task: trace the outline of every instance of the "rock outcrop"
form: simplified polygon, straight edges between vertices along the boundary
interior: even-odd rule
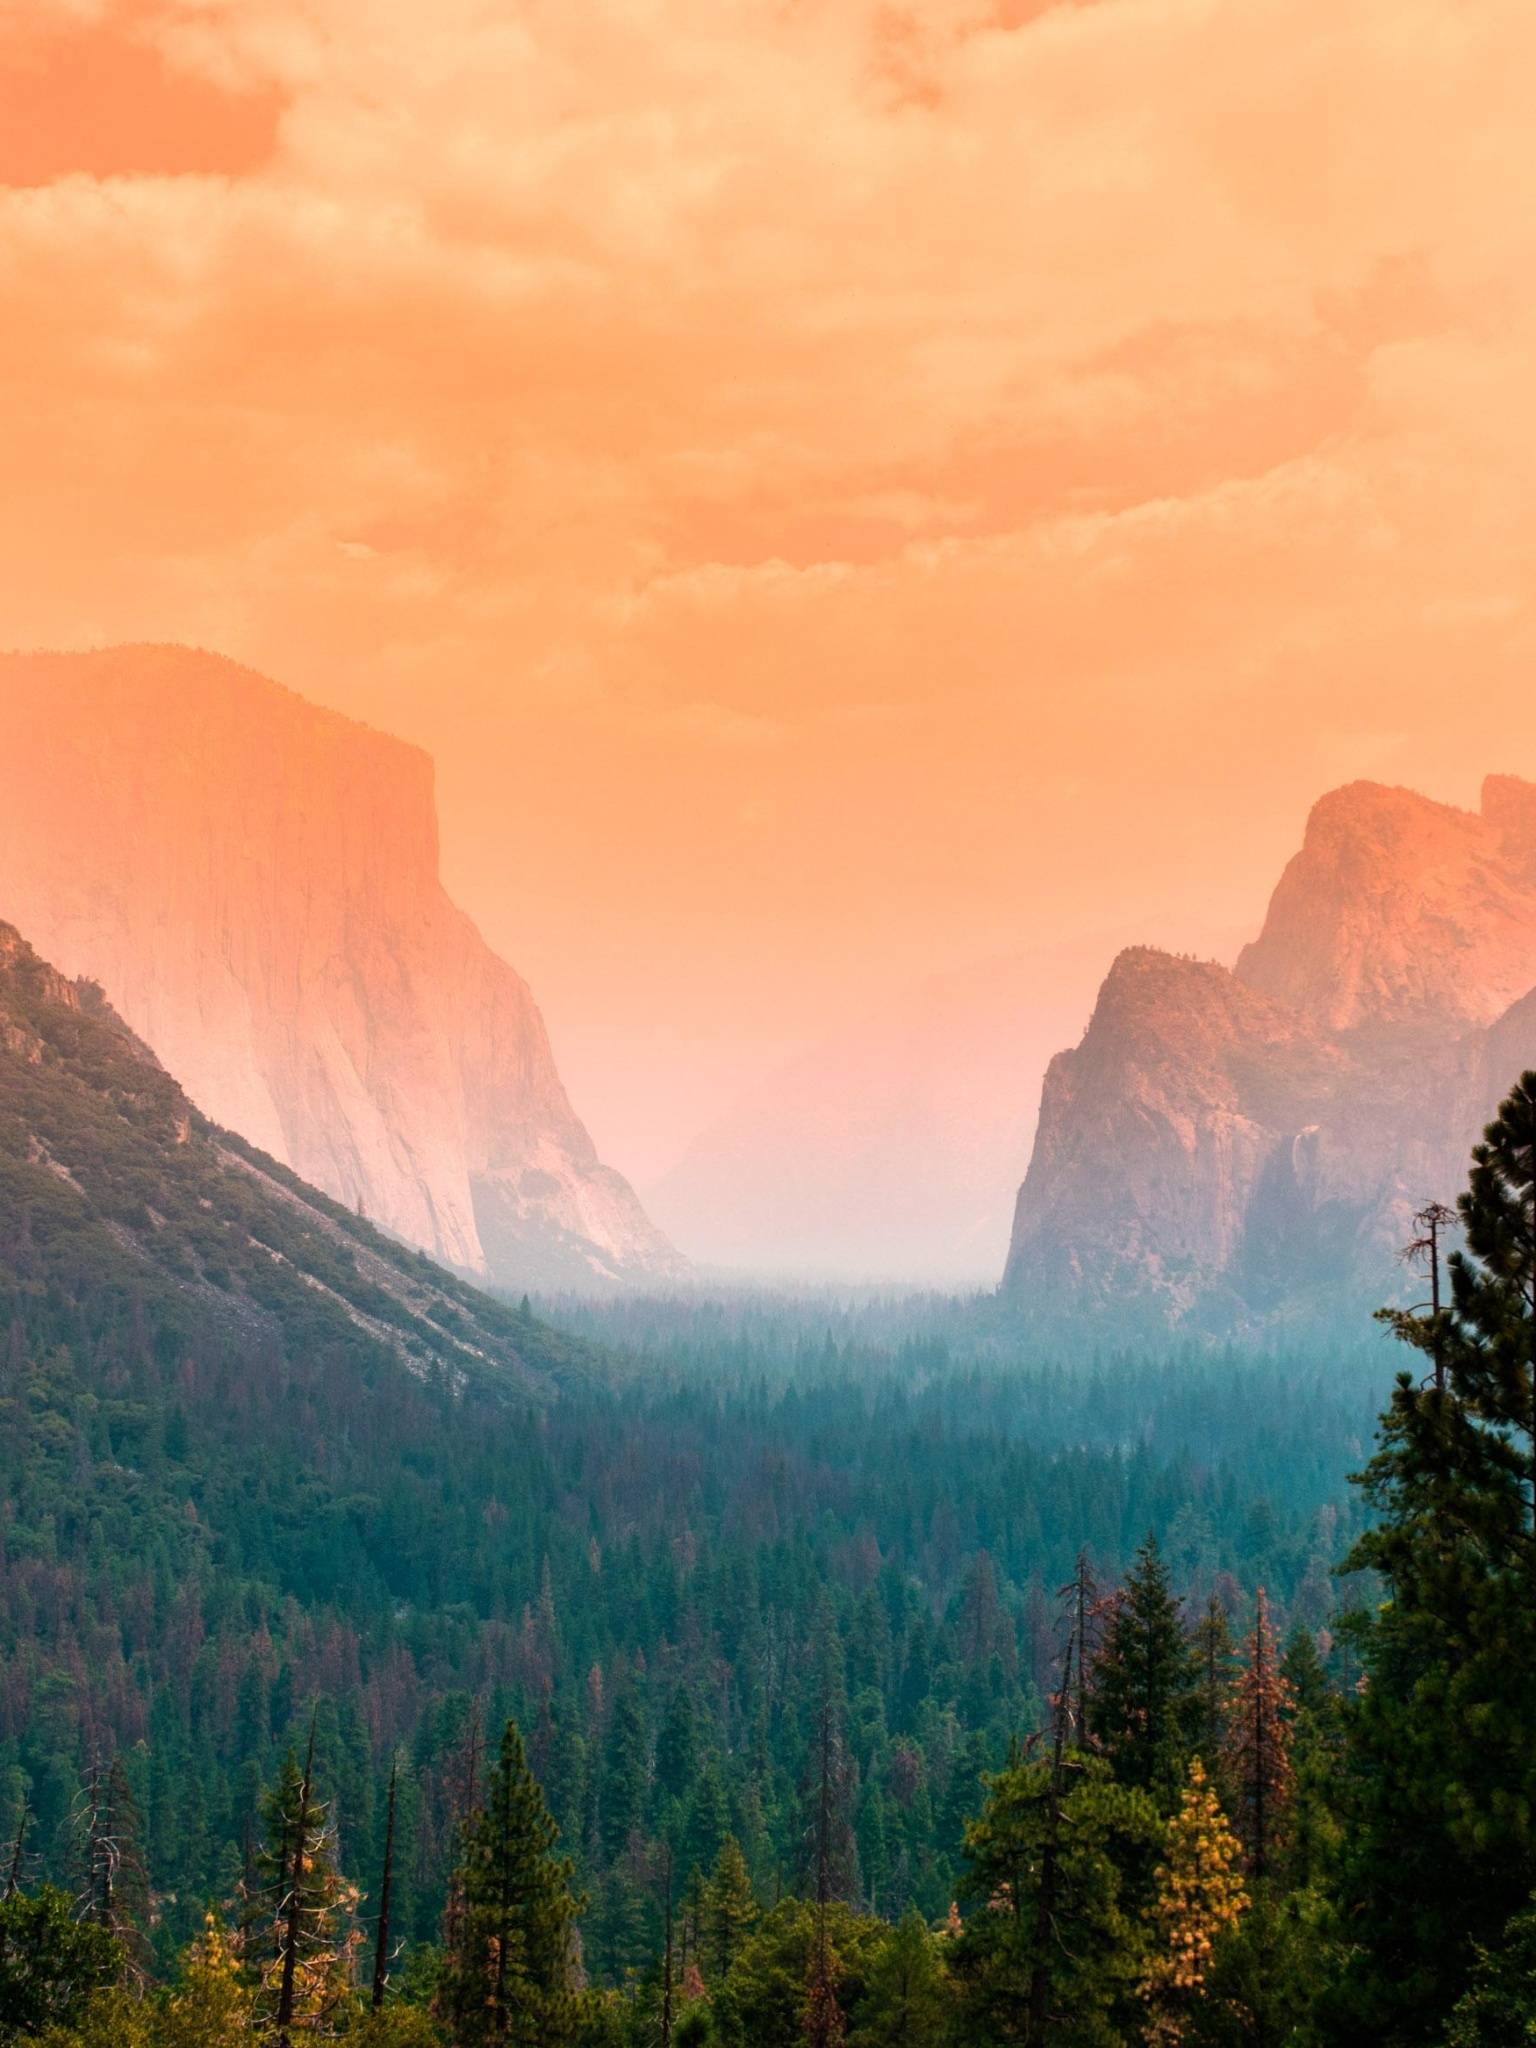
[[[1049,1066],[1032,1160],[1018,1200],[1004,1290],[1044,1315],[1133,1310],[1169,1323],[1228,1328],[1268,1317],[1345,1311],[1390,1296],[1402,1282],[1394,1257],[1423,1201],[1452,1198],[1464,1182],[1469,1149],[1510,1083],[1536,1056],[1536,785],[1490,776],[1477,816],[1403,790],[1356,783],[1322,798],[1273,896],[1261,936],[1242,952],[1235,970],[1140,948],[1123,953],[1113,964],[1082,1042]]]
[[[123,648],[90,655],[0,656],[0,910],[69,976],[89,976],[204,1112],[393,1234],[461,1270],[507,1288],[584,1286],[679,1276],[684,1266],[620,1176],[602,1164],[565,1095],[532,993],[446,896],[440,883],[432,763],[421,751],[316,707],[264,678],[214,656],[175,648]]]

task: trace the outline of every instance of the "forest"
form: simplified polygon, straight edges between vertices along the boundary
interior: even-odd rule
[[[1506,2043],[1536,2026],[1536,1599],[1536,1076],[1524,1077],[1477,1154],[1459,1216],[1434,1221],[1433,1305],[1392,1315],[1348,1353],[1115,1355],[1056,1363],[1010,1346],[985,1314],[793,1304],[487,1310],[481,1322],[513,1366],[452,1371],[418,1334],[478,1313],[468,1291],[396,1340],[382,1307],[326,1320],[292,1289],[263,1318],[203,1311],[218,1202],[251,1197],[198,1132],[94,1182],[91,1145],[54,1133],[62,1177],[0,1131],[0,1829],[0,2039],[152,2047],[339,2038],[381,2044],[821,2044]],[[185,1221],[177,1287],[80,1252],[87,1225],[127,1246],[144,1210]],[[370,1270],[372,1234],[342,1213],[325,1224],[338,1297]],[[140,1075],[123,1121],[149,1132],[173,1110]]]

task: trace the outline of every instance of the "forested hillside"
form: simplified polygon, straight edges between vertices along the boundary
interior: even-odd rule
[[[1530,1887],[1523,1797],[1529,1463],[1498,1447],[1530,1422],[1516,1406],[1473,1441],[1487,1376],[1477,1315],[1529,1362],[1528,1253],[1494,1305],[1467,1299],[1401,1333],[1435,1351],[1444,1388],[1405,1381],[1371,1482],[1376,1524],[1347,1476],[1365,1461],[1387,1374],[1383,1356],[1011,1364],[787,1313],[613,1310],[567,1337],[446,1277],[207,1127],[92,993],[63,983],[11,940],[0,995],[0,1426],[5,1472],[0,1659],[0,1804],[13,1877],[0,1913],[0,2037],[200,2044],[367,2033],[377,2042],[830,2043],[1434,2040]],[[1517,1130],[1482,1193],[1530,1203]],[[1457,1728],[1491,1702],[1478,1742],[1422,1741],[1458,1685]],[[1452,1678],[1444,1643],[1459,1626],[1481,1659]],[[1411,1585],[1402,1620],[1376,1601]]]

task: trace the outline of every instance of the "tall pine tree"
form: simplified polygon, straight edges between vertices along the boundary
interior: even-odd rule
[[[1397,1335],[1425,1356],[1424,1370],[1400,1376],[1364,1486],[1376,1520],[1348,1562],[1380,1573],[1388,1596],[1364,1638],[1367,1685],[1350,1710],[1347,1899],[1357,1945],[1337,2026],[1341,2037],[1402,2047],[1435,2039],[1471,1978],[1477,1945],[1523,1909],[1536,1863],[1536,1072],[1525,1073],[1474,1150],[1468,1189],[1457,1205],[1467,1248],[1448,1259],[1449,1301],[1436,1312],[1384,1311]]]
[[[560,2048],[575,2037],[579,2009],[573,1986],[573,1926],[577,1908],[570,1889],[572,1865],[555,1854],[559,1834],[528,1766],[518,1725],[509,1718],[489,1780],[485,1805],[470,1815],[462,1831],[463,1849],[454,1887],[462,1905],[455,1947],[447,1962],[438,1996],[439,2009],[463,2047]]]
[[[1117,1781],[1149,1791],[1166,1810],[1176,1803],[1184,1771],[1186,1730],[1195,1689],[1195,1676],[1179,1610],[1155,1538],[1150,1535],[1139,1551],[1120,1591],[1110,1601],[1094,1668],[1088,1711],[1089,1729],[1112,1764]]]

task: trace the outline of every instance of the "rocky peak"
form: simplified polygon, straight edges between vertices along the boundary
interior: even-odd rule
[[[1303,845],[1277,885],[1261,937],[1243,951],[1235,971],[1135,948],[1114,962],[1082,1042],[1050,1063],[1034,1151],[1019,1198],[1004,1286],[1025,1304],[1071,1314],[1134,1306],[1164,1321],[1230,1328],[1269,1314],[1363,1309],[1392,1295],[1414,1211],[1428,1199],[1452,1200],[1465,1178],[1468,1150],[1514,1077],[1536,1061],[1536,786],[1505,775],[1487,781],[1478,815],[1403,790],[1362,782],[1330,793],[1313,808]]]
[[[1485,783],[1483,813],[1472,814],[1405,789],[1361,781],[1331,792],[1313,806],[1301,850],[1287,866],[1274,892],[1262,932],[1238,959],[1236,974],[1248,987],[1294,1006],[1331,1031],[1383,1026],[1439,1031],[1487,1025],[1536,982],[1536,786],[1502,775]]]
[[[1313,1122],[1315,1101],[1326,1097],[1347,1062],[1307,1018],[1247,987],[1220,965],[1132,947],[1114,961],[1082,1043],[1052,1060],[1045,1080],[1036,1146],[1019,1196],[1005,1287],[1050,1296],[1153,1292],[1188,1307],[1198,1289],[1239,1254],[1249,1196],[1273,1149],[1276,1120],[1301,1128]]]

